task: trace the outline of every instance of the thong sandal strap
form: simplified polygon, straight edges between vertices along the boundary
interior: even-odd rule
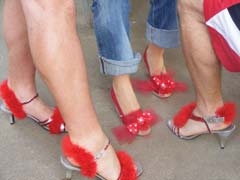
[[[34,97],[27,101],[20,103],[23,105],[25,105],[30,103],[39,96],[38,92]]]

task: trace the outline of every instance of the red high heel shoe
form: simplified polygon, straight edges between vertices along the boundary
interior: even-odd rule
[[[98,160],[103,157],[107,150],[110,145],[110,141],[108,141],[108,142],[105,146],[97,155],[93,155],[89,152],[83,148],[76,145],[72,143],[69,136],[65,136],[62,141],[62,146],[63,154],[61,157],[61,162],[63,166],[67,169],[66,176],[66,180],[71,180],[73,171],[81,172],[82,174],[83,175],[89,178],[93,178],[96,177],[102,180],[107,180],[107,179],[97,173],[97,160]],[[138,176],[140,176],[143,172],[142,168],[140,164],[136,164],[128,154],[122,151],[118,151],[117,154],[120,163],[121,169],[121,171],[118,180],[136,180]],[[67,158],[70,158],[75,161],[78,165],[79,166],[76,166],[70,163]]]
[[[25,102],[20,102],[17,98],[13,91],[8,87],[7,80],[4,80],[0,86],[0,95],[4,103],[1,104],[1,110],[7,113],[11,114],[11,122],[9,123],[14,124],[15,122],[15,117],[19,119],[23,119],[26,117],[28,117],[35,122],[44,129],[48,131],[53,134],[56,134],[66,132],[64,122],[58,109],[56,108],[54,111],[53,115],[49,118],[43,121],[41,121],[37,118],[31,115],[26,113],[23,108],[23,106],[30,103],[38,97],[38,93],[32,98],[29,100]]]
[[[134,140],[137,135],[144,136],[148,135],[151,131],[151,126],[152,126],[158,121],[158,117],[157,114],[152,111],[143,111],[142,109],[138,109],[128,114],[123,114],[123,112],[119,104],[114,91],[112,87],[111,92],[111,96],[114,104],[122,121],[124,125],[119,127],[113,128],[113,134],[117,137],[118,141],[123,143],[125,142],[130,143]]]
[[[159,74],[160,75],[151,75],[149,65],[147,59],[147,49],[149,48],[146,48],[144,52],[143,59],[148,72],[149,80],[145,81],[139,80],[133,80],[133,86],[137,89],[144,92],[152,91],[155,95],[161,98],[166,98],[170,96],[175,92],[173,91],[182,91],[182,92],[186,91],[187,87],[185,83],[177,82],[175,81],[173,77],[173,73],[168,72]]]

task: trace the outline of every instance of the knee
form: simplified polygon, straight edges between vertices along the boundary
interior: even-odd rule
[[[74,0],[48,0],[21,0],[22,2],[22,7],[23,5],[25,15],[27,18],[27,20],[29,16],[31,20],[35,20],[38,22],[43,22],[48,21],[48,22],[54,19],[60,19],[58,18],[66,19],[66,17],[69,18],[73,19],[76,15],[75,7],[75,3]]]

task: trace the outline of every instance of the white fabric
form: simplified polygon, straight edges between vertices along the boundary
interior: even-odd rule
[[[231,48],[240,56],[240,32],[238,28],[235,24],[230,15],[227,9],[224,10],[214,16],[206,22],[207,25],[213,28],[219,33],[223,36],[228,43]],[[226,28],[227,27],[229,28]]]

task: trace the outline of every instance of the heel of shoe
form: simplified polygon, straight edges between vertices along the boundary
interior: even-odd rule
[[[71,180],[72,178],[73,171],[68,169],[66,171],[65,179],[63,180]]]
[[[235,129],[235,125],[231,125],[231,126],[224,130],[217,133],[217,134],[219,138],[220,148],[223,149],[225,148],[225,145],[227,141],[234,131]]]
[[[64,180],[71,180],[73,175],[73,171],[78,171],[79,173],[80,169],[79,168],[74,166],[69,162],[65,156],[61,156],[60,160],[62,165],[63,165],[66,171]]]
[[[10,123],[11,125],[15,124],[15,117],[12,113],[10,119]]]

